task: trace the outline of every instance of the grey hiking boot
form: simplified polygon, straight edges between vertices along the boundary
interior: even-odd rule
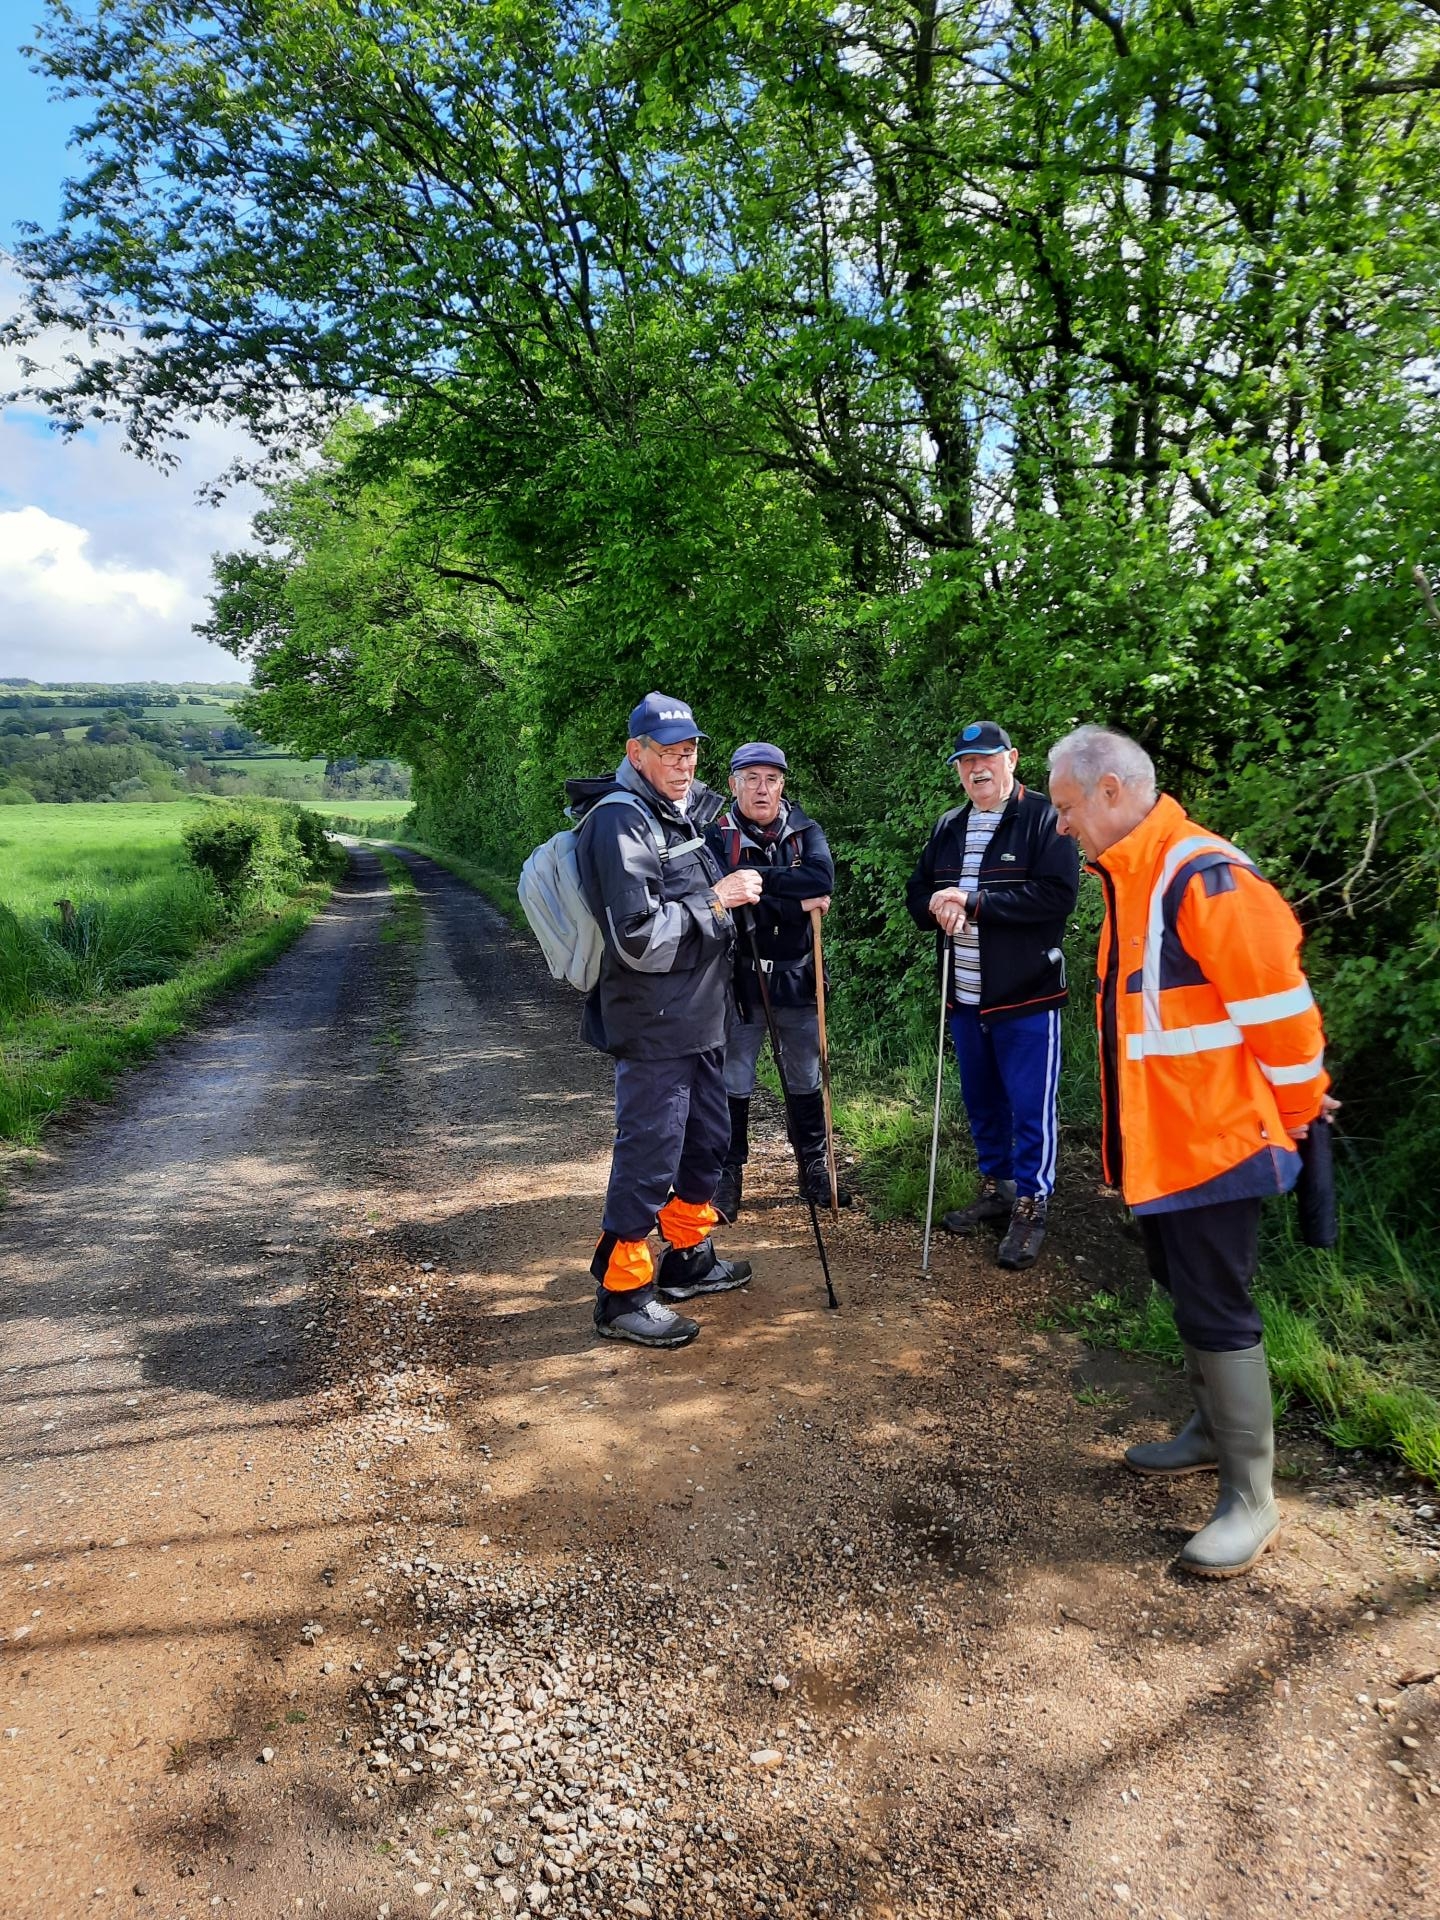
[[[998,1264],[1011,1271],[1026,1268],[1034,1263],[1042,1247],[1046,1233],[1048,1205],[1046,1197],[1025,1195],[1016,1198],[1010,1217],[1010,1223],[998,1250]]]
[[[982,1224],[1009,1218],[1016,1199],[1014,1180],[998,1180],[987,1176],[982,1179],[978,1197],[966,1207],[946,1213],[940,1222],[944,1230],[955,1235],[967,1234]]]
[[[658,1293],[663,1301],[676,1301],[733,1290],[748,1284],[752,1274],[751,1262],[743,1260],[728,1262],[718,1258],[712,1241],[708,1237],[690,1249],[669,1249],[662,1260],[657,1278]]]
[[[1146,1476],[1178,1476],[1217,1469],[1218,1455],[1209,1422],[1204,1384],[1200,1368],[1201,1356],[1187,1345],[1185,1350],[1187,1379],[1197,1409],[1176,1435],[1164,1442],[1139,1444],[1128,1448],[1124,1455],[1125,1464],[1135,1473]]]
[[[1220,1480],[1219,1497],[1210,1521],[1188,1540],[1177,1561],[1181,1569],[1211,1579],[1232,1578],[1249,1570],[1274,1541],[1280,1529],[1280,1514],[1273,1497],[1273,1408],[1263,1342],[1238,1352],[1197,1354],[1218,1459]]]
[[[676,1348],[690,1344],[700,1333],[699,1324],[675,1313],[658,1298],[652,1286],[624,1292],[612,1292],[602,1287],[597,1290],[594,1318],[596,1332],[602,1337],[658,1348]]]

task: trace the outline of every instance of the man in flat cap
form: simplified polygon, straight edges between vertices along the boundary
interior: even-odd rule
[[[803,1170],[804,1194],[820,1205],[830,1204],[830,1180],[820,1062],[816,976],[810,910],[828,911],[834,883],[834,863],[822,828],[785,794],[787,760],[782,748],[755,740],[737,748],[730,761],[731,805],[707,831],[708,845],[727,875],[748,875],[760,882],[759,904],[754,909],[755,950],[743,931],[735,949],[735,999],[726,1034],[725,1079],[731,1138],[714,1203],[723,1220],[734,1221],[741,1205],[744,1167],[748,1158],[748,1123],[758,1060],[767,1032],[754,952],[764,972],[780,1042],[784,1080],[790,1096],[789,1121]],[[840,1204],[848,1206],[851,1196],[837,1192]]]
[[[950,948],[948,1017],[982,1185],[973,1204],[945,1215],[942,1224],[951,1233],[966,1234],[985,1222],[1007,1222],[998,1255],[1000,1265],[1014,1270],[1032,1265],[1043,1244],[1056,1167],[1061,1008],[1068,997],[1061,941],[1078,896],[1079,868],[1075,847],[1058,833],[1055,810],[1043,793],[1030,791],[1015,779],[1018,753],[1003,727],[986,719],[965,726],[949,756],[967,800],[938,821],[907,885],[907,907],[919,928],[936,933],[937,953]]]
[[[722,811],[722,798],[694,779],[701,735],[688,703],[654,691],[631,712],[625,757],[613,777],[566,782],[576,829],[576,862],[582,891],[605,943],[599,977],[585,1005],[582,1037],[615,1058],[616,1134],[600,1238],[591,1267],[598,1286],[593,1320],[600,1335],[653,1347],[681,1347],[698,1336],[698,1323],[673,1311],[673,1303],[742,1286],[751,1277],[749,1263],[720,1261],[709,1237],[719,1218],[711,1202],[730,1137],[722,1063],[731,988],[735,909],[759,899],[760,878],[748,873],[725,874],[705,844],[704,829]],[[657,1229],[668,1247],[657,1270],[648,1239]]]

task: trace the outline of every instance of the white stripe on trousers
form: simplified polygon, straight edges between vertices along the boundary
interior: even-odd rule
[[[1058,1148],[1058,1091],[1061,1057],[1061,1015],[1057,1008],[1048,1011],[1047,1050],[1042,1128],[1042,1155],[1037,1177],[1041,1196],[1049,1197],[1054,1188]]]

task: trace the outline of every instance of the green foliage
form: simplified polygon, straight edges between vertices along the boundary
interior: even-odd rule
[[[253,804],[211,809],[184,828],[186,856],[198,871],[208,876],[231,917],[273,908],[312,880],[334,871],[335,852],[317,815],[299,807]]]

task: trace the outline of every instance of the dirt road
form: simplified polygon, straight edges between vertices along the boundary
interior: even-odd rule
[[[1022,1280],[947,1242],[922,1283],[915,1235],[848,1216],[832,1238],[842,1312],[828,1314],[776,1129],[762,1146],[753,1207],[725,1243],[755,1260],[753,1287],[703,1307],[700,1342],[665,1356],[595,1342],[587,1271],[608,1158],[608,1070],[574,1042],[576,1004],[492,910],[444,871],[411,856],[420,908],[397,915],[374,857],[361,851],[332,907],[278,966],[61,1140],[0,1219],[0,1914],[401,1918],[479,1915],[949,1917],[1439,1915],[1440,1535],[1424,1493],[1288,1437],[1284,1543],[1246,1580],[1218,1588],[1186,1582],[1167,1563],[1207,1507],[1204,1483],[1138,1484],[1116,1467],[1126,1437],[1155,1433],[1180,1404],[1176,1383],[1043,1330],[1045,1304],[1134,1257],[1126,1239],[1097,1213]]]

